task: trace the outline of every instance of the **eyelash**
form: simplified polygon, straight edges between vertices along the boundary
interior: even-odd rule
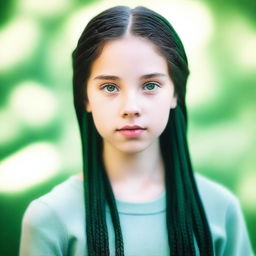
[[[157,82],[146,82],[143,84],[143,88],[144,87],[149,84],[153,84],[159,88],[161,88],[160,84]],[[103,90],[109,86],[113,86],[117,88],[118,87],[114,84],[110,83],[105,83],[107,84],[103,84],[103,86],[99,89]],[[148,90],[146,91],[152,92],[156,91],[154,90]],[[106,90],[106,92],[111,94],[111,92],[107,92]]]

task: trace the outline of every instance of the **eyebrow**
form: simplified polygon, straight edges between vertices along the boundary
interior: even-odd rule
[[[111,75],[98,75],[100,76],[96,76],[93,80],[112,80],[117,81],[115,80],[119,80],[121,79],[117,76]],[[146,74],[140,77],[140,79],[149,79],[155,77],[162,77],[167,75],[163,73],[149,73],[151,74]]]

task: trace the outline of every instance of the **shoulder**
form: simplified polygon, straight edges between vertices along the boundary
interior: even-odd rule
[[[67,251],[69,245],[69,241],[75,238],[81,238],[84,242],[84,227],[85,223],[84,216],[83,189],[82,182],[77,178],[72,176],[71,178],[56,186],[48,193],[32,201],[27,208],[22,220],[22,229],[20,243],[20,255],[24,256],[33,255],[38,255],[39,251],[43,255],[63,255],[63,253]]]
[[[202,174],[196,174],[195,177],[201,199],[209,221],[209,224],[214,228],[218,227],[219,228],[224,229],[228,221],[234,217],[232,216],[238,215],[242,218],[240,203],[238,199],[230,190],[226,188],[222,185],[201,175]]]
[[[198,188],[206,213],[212,233],[214,248],[216,255],[247,255],[254,256],[252,249],[245,221],[239,201],[237,197],[229,190],[222,185],[203,176],[198,174],[195,175]]]
[[[57,210],[59,209],[63,210],[67,208],[77,207],[78,205],[77,204],[81,205],[80,202],[83,201],[83,185],[81,180],[79,180],[76,176],[72,176],[65,181],[57,185],[48,193],[44,195],[37,199],[35,200],[38,200],[44,203]]]
[[[75,219],[84,219],[83,187],[81,182],[73,176],[68,179],[62,183],[54,187],[51,191],[44,195],[32,201],[27,208],[23,217],[23,225],[32,228],[45,227],[47,226],[54,230],[63,229],[64,227],[68,228],[67,225]]]
[[[240,206],[240,204],[236,196],[228,189],[222,185],[200,174],[196,173],[195,176],[197,185],[202,202],[214,237],[222,238],[226,237],[227,228],[227,224],[236,216],[242,217]]]
[[[208,178],[200,174],[196,173],[195,176],[196,181],[200,195],[204,203],[208,204],[206,205],[212,204],[216,206],[218,205],[219,206],[226,207],[230,204],[238,204],[239,202],[237,198],[234,194],[234,193],[219,183]]]

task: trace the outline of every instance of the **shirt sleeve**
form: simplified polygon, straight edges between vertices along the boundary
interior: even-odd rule
[[[254,256],[247,230],[245,221],[242,212],[239,201],[235,198],[233,202],[229,204],[229,206],[227,210],[226,221],[226,241],[223,256],[239,256],[243,255],[250,256]]]
[[[66,233],[65,229],[57,215],[48,205],[38,199],[30,204],[25,213],[22,222],[22,227],[20,243],[20,247],[19,256],[63,256],[66,243]]]

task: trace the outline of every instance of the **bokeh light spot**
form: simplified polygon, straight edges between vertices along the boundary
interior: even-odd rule
[[[56,114],[57,110],[57,100],[53,93],[45,87],[35,82],[31,81],[21,83],[16,89],[14,89],[10,98],[10,104],[9,102],[11,108],[17,116],[29,125],[37,127],[46,125],[53,120]]]
[[[30,0],[20,0],[19,3],[19,10],[25,14],[30,14],[31,16],[38,17],[52,17],[62,13],[68,9],[71,5],[72,1],[66,0],[53,0],[55,1],[49,0],[43,0],[38,1]]]
[[[251,172],[245,172],[241,179],[240,180],[238,188],[239,199],[240,198],[243,204],[246,208],[247,209],[253,212],[256,211],[256,185],[255,187],[256,181],[256,174]]]
[[[6,109],[1,110],[0,113],[0,145],[2,146],[14,141],[21,133],[21,125],[20,121],[16,118],[10,110],[5,108]]]
[[[0,51],[0,71],[6,71],[11,68],[13,68],[32,55],[33,55],[39,36],[39,30],[37,25],[32,21],[28,19],[24,18],[17,18],[10,23],[6,25],[7,26],[0,31],[0,40],[1,44]]]
[[[58,173],[61,167],[60,161],[60,157],[58,151],[54,145],[46,142],[39,143],[35,143],[28,146],[16,153],[3,160],[0,165],[0,192],[14,192],[26,189],[32,186],[48,179]]]
[[[195,161],[202,164],[207,163],[212,166],[228,170],[231,172],[233,171],[232,166],[234,165],[234,161],[238,161],[246,152],[247,148],[251,145],[252,130],[249,128],[237,123],[229,122],[231,123],[225,122],[211,127],[203,130],[195,127],[193,130],[193,134],[189,137],[190,141],[191,154],[192,154]]]
[[[224,31],[225,38],[224,42],[227,44],[227,48],[229,51],[230,56],[234,59],[234,63],[237,66],[238,70],[242,69],[246,73],[249,71],[254,71],[255,74],[256,66],[256,35],[255,30],[248,21],[246,21],[244,17],[234,14],[230,17],[229,22],[225,22]]]

